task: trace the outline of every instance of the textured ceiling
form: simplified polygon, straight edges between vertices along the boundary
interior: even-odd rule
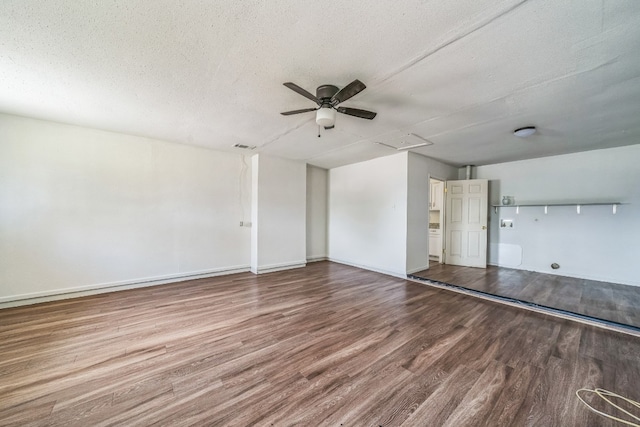
[[[640,143],[640,0],[489,0],[305,1],[283,0],[259,1],[81,1],[3,0],[0,4],[0,112],[4,112],[231,151],[236,143],[257,146],[256,150],[329,168],[393,153],[392,149],[373,142],[388,142],[410,132],[432,141],[433,145],[411,150],[454,165],[483,164]],[[342,105],[376,111],[379,115],[371,121],[338,114],[335,130],[323,131],[319,139],[313,113],[282,117],[278,112],[315,106],[312,102],[281,85],[290,80],[313,93],[319,84],[345,85],[357,78],[366,83],[367,89]],[[533,124],[540,132],[525,140],[511,135],[512,129]]]

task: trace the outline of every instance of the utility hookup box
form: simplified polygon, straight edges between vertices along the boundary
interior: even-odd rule
[[[500,228],[509,229],[513,229],[514,227],[514,223],[512,219],[500,219]]]

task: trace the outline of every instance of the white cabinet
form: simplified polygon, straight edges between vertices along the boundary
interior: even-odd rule
[[[432,256],[439,257],[442,250],[440,230],[429,229],[429,255]]]
[[[438,181],[440,182],[433,182],[430,187],[430,210],[442,210],[443,202],[443,198],[444,182]]]

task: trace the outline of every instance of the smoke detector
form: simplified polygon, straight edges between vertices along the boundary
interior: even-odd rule
[[[536,128],[533,126],[527,126],[529,127],[524,127],[514,130],[513,134],[519,137],[524,138],[528,137],[532,135],[536,132]]]

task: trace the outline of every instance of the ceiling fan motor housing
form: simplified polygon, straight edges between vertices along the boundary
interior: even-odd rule
[[[331,99],[339,90],[339,88],[333,85],[322,85],[317,88],[316,92],[316,96],[321,102],[321,104],[330,104]]]
[[[319,86],[316,91],[316,96],[320,103],[320,107],[316,113],[316,123],[320,126],[327,128],[333,127],[335,123],[335,111],[332,107],[331,100],[334,95],[339,91],[339,88],[333,85],[327,85],[329,84]]]

